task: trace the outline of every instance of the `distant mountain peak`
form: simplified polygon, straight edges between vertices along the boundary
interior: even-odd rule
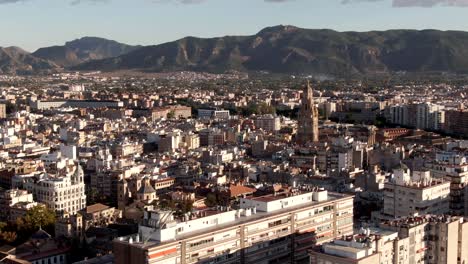
[[[120,43],[116,41],[98,37],[90,37],[88,36],[66,42],[64,46],[54,46],[40,49],[33,53],[33,55],[44,59],[50,60],[64,67],[68,67],[89,61],[110,58],[119,56],[140,48],[140,46],[132,46]]]
[[[277,33],[294,32],[300,30],[300,28],[292,25],[279,25],[275,26],[269,27],[263,29],[256,34],[258,35],[262,35],[272,33]]]

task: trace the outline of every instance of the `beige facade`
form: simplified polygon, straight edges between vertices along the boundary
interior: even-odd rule
[[[383,222],[380,227],[398,232],[400,239],[409,239],[408,247],[395,253],[401,264],[421,263],[432,264],[447,264],[468,263],[468,246],[468,235],[467,237],[468,222],[461,217],[439,216],[435,216],[427,215],[427,216],[408,218],[397,220]]]
[[[7,117],[6,112],[6,105],[4,104],[0,104],[0,119],[6,118]]]
[[[211,209],[201,211],[182,221],[174,219],[171,215],[163,212],[149,211],[145,213],[145,219],[140,227],[140,235],[136,236],[121,238],[114,242],[114,250],[116,258],[116,264],[159,263],[272,263],[289,263],[297,261],[309,261],[307,251],[315,245],[326,242],[343,235],[348,235],[352,233],[353,197],[321,191],[312,193],[282,194],[240,199],[241,209],[235,210],[229,210],[225,208],[218,211]],[[164,226],[156,227],[163,222]]]
[[[450,182],[438,179],[432,179],[429,171],[411,172],[404,164],[403,167],[394,170],[394,177],[392,181],[384,184],[384,205],[381,217],[384,219],[392,219],[396,218],[429,214],[447,214],[450,210],[449,206],[450,196]]]

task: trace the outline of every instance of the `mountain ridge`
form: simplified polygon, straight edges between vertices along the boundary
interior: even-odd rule
[[[254,35],[241,36],[229,35],[221,37],[201,38],[190,36],[173,41],[155,45],[143,46],[133,46],[97,37],[84,37],[67,42],[63,45],[41,48],[32,53],[25,51],[18,47],[8,47],[0,49],[0,74],[40,74],[70,70],[86,71],[90,70],[109,71],[129,70],[147,72],[200,71],[219,73],[235,71],[246,72],[265,72],[289,74],[316,74],[340,77],[359,77],[375,74],[391,74],[397,72],[436,73],[468,73],[468,32],[449,30],[445,31],[430,29],[423,30],[401,29],[382,31],[347,31],[341,32],[329,29],[308,29],[287,25],[281,25],[264,28]]]
[[[155,71],[153,72],[186,70],[215,72],[236,71],[263,71],[279,73],[323,74],[339,76],[361,75],[404,71],[413,72],[468,72],[468,32],[458,31],[418,30],[397,30],[361,32],[353,31],[340,32],[327,29],[306,29],[293,26],[281,26],[266,27],[254,35],[246,36],[230,36],[207,38],[186,37],[178,40],[157,45],[145,46],[121,56],[84,63],[72,68],[76,70],[101,70],[105,71],[126,70]]]

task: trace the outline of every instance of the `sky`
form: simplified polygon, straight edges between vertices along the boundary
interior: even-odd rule
[[[152,45],[175,40],[186,36],[211,37],[230,35],[253,35],[265,27],[283,24],[318,29],[326,28],[341,31],[361,31],[395,29],[431,29],[468,31],[468,0],[0,0],[0,47],[17,46],[32,52],[38,48],[56,45],[62,45],[67,41],[86,36],[93,36],[111,39],[127,44]]]

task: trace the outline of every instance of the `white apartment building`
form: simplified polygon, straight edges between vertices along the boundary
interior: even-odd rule
[[[277,116],[269,115],[263,115],[265,116],[260,116],[255,119],[254,123],[256,128],[265,130],[266,131],[271,132],[275,132],[280,130],[281,128],[281,118]]]
[[[438,153],[435,160],[425,163],[425,167],[429,169],[434,177],[439,179],[443,179],[450,182],[450,210],[451,214],[468,216],[468,163],[466,158],[458,155],[449,155],[446,153]]]
[[[230,118],[230,114],[229,110],[225,110],[203,109],[199,109],[198,112],[198,118],[203,119],[228,119]]]
[[[395,248],[395,252],[397,263],[406,264],[418,263],[433,264],[447,264],[468,263],[468,222],[462,217],[425,215],[425,216],[407,218],[396,220],[387,221],[381,224],[380,227],[389,230],[398,231],[400,241],[407,239],[409,240],[405,246],[400,248]]]
[[[397,105],[390,106],[386,110],[386,114],[387,118],[391,123],[396,124],[412,127],[419,129],[439,130],[443,128],[443,124],[445,123],[445,117],[444,106],[434,104],[430,103],[421,103],[417,104]]]
[[[406,165],[401,164],[401,167],[394,170],[394,177],[390,182],[386,182],[384,186],[384,203],[383,210],[380,217],[383,219],[392,219],[396,218],[429,214],[445,214],[449,213],[450,187],[450,182],[439,179],[433,179],[428,171],[416,171],[412,173]]]
[[[417,105],[416,110],[417,110],[416,115],[416,128],[421,129],[427,129],[436,130],[441,129],[445,121],[445,117],[444,106],[442,106],[430,103],[423,103]]]
[[[307,191],[294,190],[290,192],[240,199],[240,209],[234,210],[227,208],[210,209],[194,212],[180,219],[175,219],[171,212],[147,211],[140,229],[139,235],[120,238],[114,242],[114,250],[116,258],[116,264],[149,263],[167,264],[172,263],[288,263],[299,261],[308,261],[308,250],[314,246],[344,235],[353,234],[353,197],[334,193],[329,193],[325,190]]]
[[[123,107],[124,103],[121,101],[107,101],[101,100],[103,101],[95,100],[66,100],[48,101],[44,101],[38,100],[30,103],[32,109],[43,110],[47,110],[55,108],[67,107],[78,108],[116,108]]]
[[[379,229],[363,229],[358,235],[345,236],[311,251],[311,264],[351,264],[414,264],[418,263],[425,264],[457,264],[468,263],[468,222],[460,217],[425,215],[424,216],[404,218],[382,222]]]
[[[76,214],[80,210],[86,207],[86,200],[84,178],[84,174],[80,165],[76,164],[75,170],[72,175],[58,176],[52,176],[48,175],[36,182],[30,182],[33,193],[36,201],[44,204],[49,208],[59,212],[66,212],[72,215]]]
[[[13,221],[17,218],[13,218],[15,214],[12,214],[13,208],[15,205],[20,204],[26,206],[34,206],[38,204],[34,202],[32,194],[25,190],[14,189],[10,189],[0,193],[0,210],[2,213],[0,219],[5,220]]]
[[[332,242],[323,244],[321,247],[310,252],[312,264],[324,263],[331,264],[346,264],[350,263],[357,264],[392,264],[396,263],[403,264],[403,262],[396,262],[397,256],[394,251],[400,247],[400,246],[405,247],[409,239],[399,241],[398,232],[375,228],[372,229],[361,229],[359,234],[347,236],[344,236]]]

